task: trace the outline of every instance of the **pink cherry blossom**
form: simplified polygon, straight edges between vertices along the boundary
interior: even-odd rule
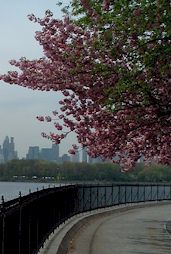
[[[112,1],[104,0],[99,3],[99,12],[89,0],[80,0],[81,6],[88,18],[89,22],[88,26],[80,26],[68,16],[61,20],[54,18],[51,12],[47,11],[44,18],[41,19],[29,14],[29,20],[38,23],[41,27],[41,31],[36,32],[35,38],[43,49],[44,57],[34,60],[29,60],[23,57],[19,61],[11,60],[11,64],[19,69],[19,71],[10,71],[6,74],[0,76],[0,80],[10,84],[15,84],[35,90],[62,92],[64,97],[59,102],[60,108],[52,112],[52,116],[36,117],[40,121],[52,122],[55,128],[54,133],[47,134],[42,133],[43,137],[47,138],[58,144],[72,132],[76,133],[78,143],[83,147],[87,147],[88,154],[92,157],[100,156],[104,159],[109,159],[119,163],[125,171],[130,170],[141,156],[148,162],[154,159],[159,163],[171,165],[171,85],[170,63],[171,59],[168,48],[170,43],[170,38],[167,33],[170,28],[164,13],[168,14],[161,2],[161,8],[156,7],[154,16],[150,16],[153,12],[148,11],[155,7],[151,1],[144,1],[145,7],[140,2],[136,5],[129,5],[121,6],[119,2],[114,5]],[[68,151],[72,154],[76,154],[77,146],[75,145]]]

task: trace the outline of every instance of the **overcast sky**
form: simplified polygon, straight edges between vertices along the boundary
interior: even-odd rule
[[[41,147],[51,147],[51,142],[41,137],[41,131],[49,132],[54,130],[51,124],[42,123],[36,120],[36,115],[49,115],[51,111],[52,111],[59,107],[57,102],[61,96],[53,92],[43,92],[33,91],[29,89],[20,87],[13,85],[11,86],[0,81],[0,117],[1,121],[0,128],[0,146],[3,142],[6,135],[15,137],[16,150],[17,150],[20,158],[25,156],[28,150],[28,146],[33,146],[37,145]],[[42,56],[41,48],[34,38],[34,32],[39,29],[38,25],[33,23],[28,20],[27,15],[33,13],[39,17],[43,17],[45,10],[49,9],[52,10],[57,18],[62,17],[59,8],[56,4],[58,0],[0,0],[0,9],[1,11],[0,20],[0,73],[2,74],[7,72],[11,67],[8,62],[11,59],[18,59],[23,56],[25,56],[30,59],[38,58]],[[60,145],[60,154],[66,153],[73,142],[73,136]]]

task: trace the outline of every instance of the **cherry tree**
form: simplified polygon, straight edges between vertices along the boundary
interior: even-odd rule
[[[0,79],[10,84],[15,84],[33,89],[62,92],[65,97],[59,101],[61,106],[59,110],[52,112],[52,116],[38,116],[39,121],[53,122],[56,132],[42,135],[56,143],[60,143],[72,131],[76,133],[78,141],[83,147],[87,147],[87,151],[91,157],[100,156],[104,159],[117,160],[125,170],[130,170],[142,155],[147,162],[153,159],[162,164],[171,164],[171,75],[170,71],[171,51],[171,19],[170,4],[168,0],[121,1],[103,0],[73,0],[71,4],[72,8],[72,15],[66,14],[63,20],[55,19],[50,11],[46,11],[44,18],[41,19],[29,14],[30,21],[39,23],[41,31],[36,32],[35,38],[44,49],[44,57],[34,60],[29,60],[23,57],[19,61],[11,60],[10,64],[18,67],[20,71],[9,71],[6,75],[1,75]],[[74,154],[79,147],[74,144],[69,153]]]

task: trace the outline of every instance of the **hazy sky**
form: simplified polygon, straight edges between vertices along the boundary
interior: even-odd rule
[[[57,103],[59,96],[57,93],[51,92],[47,92],[33,91],[29,89],[13,85],[10,85],[0,82],[0,117],[1,121],[0,128],[0,144],[1,146],[6,135],[15,137],[15,144],[20,158],[24,156],[28,150],[28,146],[33,146],[37,145],[41,147],[51,147],[51,142],[41,137],[41,131],[49,132],[54,130],[51,124],[42,123],[36,120],[36,115],[49,115],[51,111],[52,111],[59,107]],[[62,17],[59,8],[56,4],[58,0],[0,0],[0,8],[1,12],[0,19],[0,73],[2,74],[11,68],[8,62],[11,59],[18,59],[23,56],[25,56],[30,59],[38,58],[42,56],[41,48],[34,38],[34,31],[39,30],[39,26],[29,21],[26,15],[33,13],[39,17],[43,17],[45,10],[49,9],[52,10],[57,18]],[[66,153],[73,141],[72,137],[59,146],[61,154]]]

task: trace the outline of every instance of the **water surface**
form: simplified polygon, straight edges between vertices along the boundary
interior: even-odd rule
[[[19,196],[19,193],[20,191],[22,196],[29,194],[29,191],[33,192],[38,190],[37,189],[41,190],[43,187],[46,188],[50,186],[51,188],[52,186],[53,188],[54,184],[45,183],[21,182],[0,182],[0,199],[3,195],[5,201],[15,198]],[[60,186],[59,185],[59,184],[55,184],[55,186]],[[1,204],[1,199],[0,202]]]

